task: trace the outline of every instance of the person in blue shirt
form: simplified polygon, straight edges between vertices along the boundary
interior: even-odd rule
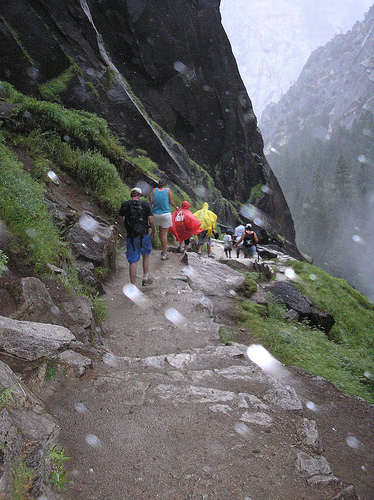
[[[161,255],[161,260],[166,260],[170,258],[166,252],[167,248],[167,239],[168,229],[172,226],[171,207],[172,205],[175,209],[179,209],[173,200],[170,188],[166,187],[166,179],[162,179],[158,182],[158,186],[152,190],[150,197],[150,204],[152,208],[153,216],[155,224],[159,229],[159,236],[162,248]]]

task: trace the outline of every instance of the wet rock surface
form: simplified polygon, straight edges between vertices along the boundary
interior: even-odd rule
[[[151,255],[151,274],[155,282],[134,298],[125,286],[128,282],[128,267],[122,252],[119,256],[117,272],[105,288],[109,317],[104,325],[103,354],[93,360],[93,368],[80,379],[69,379],[44,398],[47,409],[61,427],[60,442],[72,459],[68,462],[66,499],[142,499],[146,498],[235,499],[267,500],[273,498],[292,500],[307,499],[359,498],[369,500],[374,498],[371,488],[373,458],[370,450],[373,434],[373,409],[362,400],[344,395],[332,384],[318,377],[312,377],[302,370],[287,368],[278,363],[269,371],[261,369],[247,357],[247,346],[252,342],[223,345],[219,339],[219,326],[234,327],[227,312],[234,307],[234,296],[230,293],[231,281],[236,274],[229,267],[207,258],[194,256],[189,260],[197,277],[181,261],[181,255],[171,253],[169,261],[161,261],[159,251]],[[204,272],[212,266],[222,281],[230,280],[225,294],[208,279],[213,274]],[[209,299],[213,307],[200,307],[203,299]],[[219,258],[222,248],[218,245],[214,251]],[[356,445],[350,446],[349,436],[354,436]]]

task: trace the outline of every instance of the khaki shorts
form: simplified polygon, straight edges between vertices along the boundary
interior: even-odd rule
[[[168,228],[172,226],[172,221],[171,212],[166,212],[168,213],[160,214],[153,214],[154,224],[158,227],[164,228]]]

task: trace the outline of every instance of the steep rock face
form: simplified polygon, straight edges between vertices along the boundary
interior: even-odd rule
[[[374,112],[374,7],[372,7],[365,17],[365,21],[361,23],[356,23],[352,30],[346,34],[337,36],[330,42],[317,50],[311,55],[298,80],[278,103],[268,106],[263,113],[260,125],[264,135],[265,143],[265,150],[268,154],[273,146],[276,150],[289,143],[291,137],[306,135],[304,131],[312,131],[313,136],[326,141],[331,137],[332,130],[339,125],[350,129],[354,121],[364,111]],[[300,140],[299,147],[308,149],[308,144]]]
[[[312,256],[317,264],[335,276],[342,277],[372,299],[374,295],[374,279],[371,250],[373,245],[374,223],[373,217],[374,191],[374,5],[366,15],[363,23],[356,23],[352,30],[346,34],[337,36],[324,47],[317,50],[311,55],[298,80],[278,103],[267,107],[262,116],[261,125],[265,139],[265,152],[280,182],[295,219],[298,246],[303,252]]]
[[[356,20],[361,20],[372,5],[372,0],[336,0],[332,1],[320,0],[251,0],[221,0],[222,22],[230,40],[244,84],[251,98],[256,115],[260,120],[264,108],[271,103],[276,103],[297,79],[312,51],[325,44],[337,34],[348,32]]]
[[[219,1],[195,0],[154,1],[116,0],[97,1],[75,0],[5,0],[0,7],[0,79],[8,81],[21,91],[45,98],[58,100],[67,106],[94,112],[107,119],[112,129],[130,149],[145,149],[174,183],[181,185],[186,192],[196,198],[196,187],[204,183],[194,161],[203,166],[213,179],[214,185],[209,186],[205,196],[222,220],[234,219],[223,198],[242,203],[247,201],[252,188],[260,184],[267,187],[255,203],[270,223],[273,231],[281,234],[293,244],[295,236],[292,219],[280,187],[263,154],[263,142],[251,104],[242,82],[228,41],[220,22]]]

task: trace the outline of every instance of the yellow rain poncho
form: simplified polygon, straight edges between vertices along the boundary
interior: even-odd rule
[[[208,209],[209,207],[208,203],[204,202],[201,210],[196,211],[194,215],[201,223],[201,229],[203,230],[207,230],[207,235],[208,237],[212,236],[213,232],[215,228],[217,217],[218,216]]]

